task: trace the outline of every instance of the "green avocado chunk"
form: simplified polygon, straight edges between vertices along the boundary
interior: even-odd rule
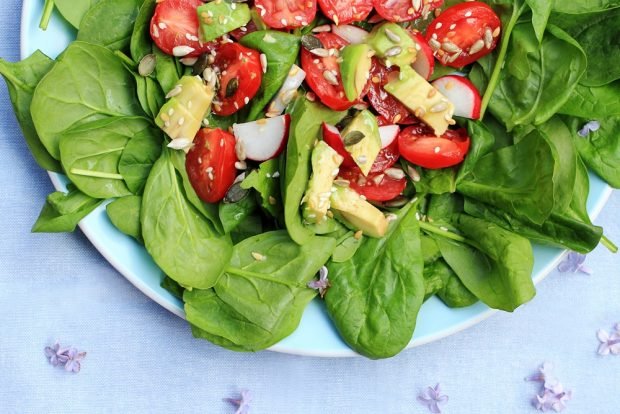
[[[368,175],[375,160],[381,149],[381,142],[378,124],[375,116],[369,110],[363,110],[357,114],[349,124],[344,129],[341,134],[346,151],[350,153],[353,159],[362,171],[364,175]]]
[[[211,41],[233,30],[246,25],[251,19],[251,14],[248,5],[244,3],[232,2],[221,0],[215,0],[198,7],[197,11],[202,34],[202,41],[207,42]]]
[[[320,223],[326,220],[326,215],[330,205],[330,199],[332,186],[333,182],[339,171],[339,167],[344,158],[323,141],[319,141],[312,153],[311,159],[312,171],[312,175],[309,181],[307,190],[303,200],[306,205],[303,211],[305,221],[309,223]]]
[[[339,216],[355,229],[360,230],[366,235],[372,237],[383,237],[386,233],[388,228],[389,222],[385,216],[381,211],[364,199],[355,191],[347,187],[343,187],[335,186],[331,196],[331,208],[337,212]]]
[[[369,35],[367,41],[368,45],[375,51],[377,56],[385,61],[386,66],[396,65],[400,67],[410,66],[415,61],[417,54],[416,44],[407,31],[397,24],[393,23],[385,23],[376,26]]]
[[[371,58],[374,53],[370,47],[366,44],[346,45],[340,55],[342,61],[340,64],[341,75],[346,96],[348,100],[353,101],[357,100],[363,91],[368,81],[372,62]]]

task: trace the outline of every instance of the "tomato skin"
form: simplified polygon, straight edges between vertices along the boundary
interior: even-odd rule
[[[193,146],[186,156],[186,168],[190,182],[200,199],[208,203],[217,203],[223,199],[236,178],[236,170],[235,165],[237,158],[235,151],[235,139],[233,135],[220,129],[210,129],[206,128],[199,131],[195,138]]]
[[[470,147],[470,139],[465,129],[449,130],[440,137],[436,137],[431,129],[424,125],[415,125],[402,130],[397,139],[400,152],[403,158],[412,163],[419,166],[430,169],[437,169],[450,167],[461,163],[465,157]]]
[[[389,81],[398,78],[399,70],[395,65],[388,69],[379,60],[373,57],[370,75],[369,90],[367,96],[370,103],[377,113],[388,120],[390,124],[411,124],[417,121],[405,106],[385,91],[384,87]]]
[[[373,9],[372,0],[318,0],[319,5],[324,15],[333,21],[338,25],[347,24],[357,21],[365,20]]]
[[[237,43],[226,43],[219,46],[213,66],[218,69],[220,75],[220,88],[218,92],[218,99],[222,104],[213,104],[213,111],[217,114],[223,116],[227,116],[236,112],[245,106],[256,94],[260,87],[262,79],[262,67],[260,61],[260,54],[255,50],[247,48]],[[232,95],[227,97],[228,84],[236,78],[239,85],[236,90]]]
[[[372,2],[377,13],[385,19],[394,22],[402,22],[414,20],[422,16],[439,7],[443,4],[443,0],[420,0],[420,6],[419,10],[414,10],[412,0],[398,0],[394,1],[378,0],[373,0]]]
[[[426,36],[436,58],[444,65],[458,68],[471,64],[492,51],[497,45],[501,29],[501,21],[491,7],[482,2],[475,1],[457,4],[446,9],[429,25]],[[445,46],[446,42],[451,43],[460,50],[455,52],[447,51]]]
[[[382,172],[371,173],[366,177],[357,166],[352,168],[343,168],[340,170],[339,177],[348,181],[350,188],[354,190],[359,194],[364,196],[367,200],[379,202],[388,201],[397,197],[405,190],[407,183],[406,178],[396,179]]]
[[[294,28],[306,26],[315,19],[317,8],[317,4],[316,0],[303,0],[299,1],[281,0],[255,0],[255,5],[259,12],[261,18],[267,26],[275,29]]]
[[[307,73],[306,82],[319,98],[323,104],[334,110],[339,111],[347,110],[356,103],[348,100],[345,94],[339,67],[338,59],[336,56],[318,57],[302,47],[301,56],[301,62],[303,70]],[[319,39],[326,49],[340,49],[348,44],[344,39],[332,33],[325,32],[314,35]],[[336,77],[339,84],[333,85],[328,82],[323,74],[327,70],[332,71]],[[318,63],[313,62],[318,59]]]
[[[199,40],[199,19],[196,11],[197,7],[204,3],[200,0],[168,0],[157,3],[150,25],[150,35],[155,44],[165,53],[169,55],[174,55],[174,48],[181,46],[187,46],[195,50],[181,57],[197,57],[206,52],[210,51],[213,47],[213,43],[201,43]],[[195,37],[191,40],[186,37],[187,34]]]

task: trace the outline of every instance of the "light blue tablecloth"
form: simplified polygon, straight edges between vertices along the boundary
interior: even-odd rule
[[[427,413],[415,400],[423,387],[440,382],[450,398],[444,413],[508,414],[534,412],[530,402],[538,386],[522,381],[543,361],[552,361],[563,384],[575,392],[566,412],[578,414],[620,413],[620,356],[598,357],[596,331],[620,321],[620,258],[599,247],[586,260],[594,275],[554,273],[539,285],[536,299],[513,314],[498,314],[471,329],[435,343],[407,351],[390,360],[308,358],[274,353],[237,354],[192,338],[186,323],[148,299],[110,266],[79,232],[67,235],[31,234],[30,230],[46,194],[53,190],[47,175],[37,167],[28,152],[12,112],[4,85],[0,87],[0,163],[5,180],[0,189],[0,214],[3,234],[0,248],[0,413],[95,413],[154,412],[231,413],[235,410],[221,399],[247,387],[254,396],[251,413]],[[18,60],[20,0],[4,0],[0,9],[0,57]],[[73,375],[48,365],[42,349],[56,339],[88,351],[81,373]],[[619,241],[620,193],[616,192],[598,220],[610,238]]]

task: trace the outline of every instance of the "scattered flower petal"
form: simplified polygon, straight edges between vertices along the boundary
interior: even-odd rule
[[[592,271],[587,267],[584,264],[586,257],[585,255],[574,252],[570,252],[567,256],[557,267],[558,271],[563,273],[570,272],[574,273],[579,272],[591,275]]]
[[[320,297],[323,298],[331,284],[328,278],[328,271],[327,267],[323,266],[319,271],[319,280],[314,280],[308,283],[308,287],[319,291]]]
[[[525,378],[526,381],[532,381],[541,383],[542,387],[539,394],[537,394],[533,400],[533,404],[537,410],[544,412],[552,410],[559,412],[566,408],[566,402],[572,398],[572,391],[564,389],[563,385],[558,381],[551,371],[553,367],[550,363],[544,362],[539,368],[537,373]]]
[[[249,414],[250,404],[252,400],[251,394],[249,390],[241,390],[239,399],[231,398],[227,398],[223,399],[237,407],[235,414]]]
[[[594,132],[600,129],[600,123],[597,121],[593,120],[588,122],[578,131],[578,135],[582,137],[586,137],[591,133],[589,132]]]
[[[605,356],[610,354],[616,355],[620,354],[620,330],[618,329],[620,324],[616,324],[614,327],[615,330],[610,334],[604,329],[599,329],[597,332],[597,338],[601,343],[597,351],[599,355]]]
[[[64,366],[66,371],[77,373],[80,371],[81,365],[80,361],[86,356],[86,352],[80,352],[75,348],[71,347],[61,348],[60,344],[57,341],[52,347],[48,346],[44,348],[44,352],[49,361],[50,364],[54,366]]]
[[[435,387],[428,387],[426,391],[422,392],[418,395],[417,399],[422,405],[426,406],[428,410],[432,413],[437,414],[441,414],[440,404],[445,404],[448,400],[448,395],[442,395],[439,382]]]

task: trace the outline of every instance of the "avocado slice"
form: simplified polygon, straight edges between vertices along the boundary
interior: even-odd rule
[[[367,43],[376,53],[378,57],[383,59],[387,66],[396,65],[400,67],[410,66],[415,61],[417,54],[416,44],[407,31],[397,24],[393,23],[383,23],[375,27],[368,36]]]
[[[169,93],[170,99],[164,104],[155,120],[156,125],[162,129],[170,138],[175,139],[183,138],[193,140],[200,128],[203,120],[209,109],[215,94],[214,88],[212,84],[205,84],[201,78],[192,76],[184,76],[179,81],[175,87]]]
[[[346,151],[350,153],[353,159],[362,171],[364,175],[368,175],[375,160],[381,149],[381,141],[376,117],[368,110],[363,110],[356,115],[352,120],[344,129],[341,134]]]
[[[251,14],[248,5],[244,3],[224,1],[225,0],[215,0],[197,7],[197,11],[202,33],[202,41],[207,42],[211,41],[233,30],[246,25],[251,19]]]
[[[390,82],[384,86],[384,89],[402,103],[415,115],[434,130],[436,136],[440,136],[444,134],[450,124],[454,126],[455,122],[452,118],[454,113],[454,105],[443,95],[420,75],[410,67],[401,67],[399,78]]]
[[[345,93],[348,100],[353,101],[357,100],[363,91],[369,79],[372,62],[373,51],[368,44],[356,44],[354,45],[348,45],[343,48],[340,54],[342,60],[340,64],[340,70]]]
[[[339,167],[343,161],[343,157],[323,141],[319,141],[313,150],[311,157],[312,172],[303,201],[306,205],[303,211],[304,218],[307,223],[321,223],[327,219],[326,214],[330,207],[330,199],[333,182],[339,171]]]
[[[361,231],[365,234],[372,237],[383,237],[386,233],[388,228],[389,222],[382,212],[360,196],[357,192],[347,187],[335,187],[331,195],[331,208],[337,212],[339,216],[354,228]]]

